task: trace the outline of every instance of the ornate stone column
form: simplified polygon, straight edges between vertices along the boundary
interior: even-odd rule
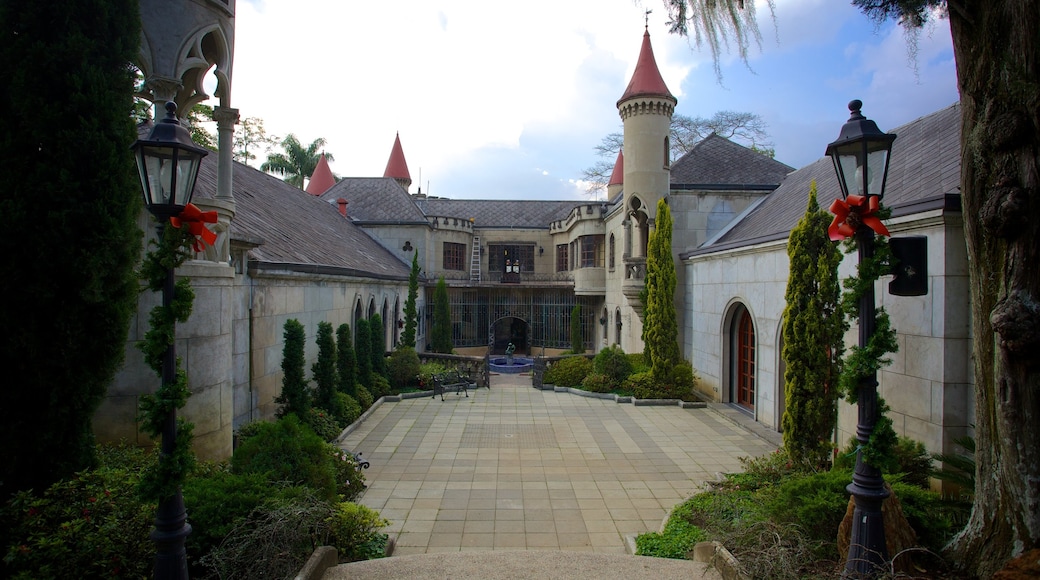
[[[218,142],[218,176],[216,196],[219,199],[233,200],[232,183],[234,126],[239,122],[239,110],[234,108],[218,106],[214,108],[213,118],[217,122]]]

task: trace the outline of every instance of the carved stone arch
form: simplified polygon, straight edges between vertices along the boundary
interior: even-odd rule
[[[721,324],[723,378],[721,395],[723,402],[732,403],[738,408],[754,415],[756,411],[758,363],[758,327],[748,301],[742,298],[733,298],[727,306]]]
[[[223,107],[230,107],[230,84],[232,60],[232,53],[224,31],[219,25],[214,23],[200,28],[191,34],[180,48],[177,75],[182,80],[182,87],[177,96],[178,116],[185,117],[193,106],[210,98],[203,85],[207,73],[212,69],[218,83],[215,93]]]

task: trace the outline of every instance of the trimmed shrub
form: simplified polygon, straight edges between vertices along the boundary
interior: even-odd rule
[[[375,399],[392,394],[390,383],[385,377],[373,373],[370,384],[366,386],[374,399]]]
[[[402,346],[393,351],[389,358],[388,367],[388,372],[390,379],[390,384],[393,389],[398,392],[417,386],[417,379],[420,369],[420,361],[413,347]]]
[[[417,376],[418,374],[419,387],[426,390],[431,390],[433,387],[433,376],[447,371],[449,369],[446,366],[438,362],[427,362],[421,364]]]
[[[351,562],[384,557],[387,535],[378,531],[390,524],[378,512],[365,506],[349,502],[343,502],[336,505],[333,515],[329,520],[330,545],[336,548],[341,562]]]
[[[330,442],[336,439],[342,431],[342,427],[334,416],[324,409],[312,407],[308,412],[307,424],[323,441]],[[338,403],[340,400],[337,396],[334,400]]]
[[[649,371],[636,373],[629,376],[623,384],[623,388],[632,392],[635,397],[641,399],[646,399],[661,398],[661,393],[657,385],[654,381]]]
[[[352,424],[358,420],[363,412],[360,404],[357,399],[345,393],[338,393],[339,405],[343,412],[340,421],[343,425],[347,426]]]
[[[256,434],[244,440],[234,452],[231,461],[232,472],[238,474],[263,473],[271,483],[302,484],[312,488],[321,496],[331,501],[336,499],[337,489],[335,456],[336,450],[315,433],[310,427],[302,423],[292,414],[275,422],[259,423],[256,428]]]
[[[597,393],[610,393],[618,388],[612,379],[604,374],[593,372],[585,377],[581,383],[581,388],[587,391]]]
[[[683,360],[673,367],[670,372],[671,383],[670,387],[675,397],[687,401],[692,399],[696,381],[696,376],[690,362]]]
[[[361,407],[362,413],[371,407],[374,403],[375,399],[369,390],[364,386],[358,385],[356,389],[357,396],[357,400]]]
[[[586,376],[592,372],[592,361],[582,356],[573,356],[564,358],[555,362],[546,371],[543,379],[543,383],[564,387],[578,387]]]
[[[631,374],[647,372],[651,369],[646,362],[643,353],[640,352],[636,353],[628,353],[625,355],[631,366]]]
[[[612,345],[601,350],[595,357],[593,361],[593,368],[595,373],[605,375],[618,388],[633,371],[633,366],[629,358],[618,345]]]
[[[137,485],[145,466],[156,461],[156,455],[134,448],[107,449],[100,446],[97,450],[101,463],[97,469],[79,472],[67,479],[56,482],[39,494],[30,490],[15,493],[0,510],[0,520],[6,529],[1,532],[5,540],[2,573],[4,577],[22,579],[49,578],[118,577],[138,578],[150,576],[155,545],[149,538],[156,511],[156,504],[140,500]]]

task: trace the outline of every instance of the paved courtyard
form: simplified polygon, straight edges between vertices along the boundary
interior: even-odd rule
[[[468,398],[450,393],[444,399],[421,398],[384,403],[342,441],[341,447],[361,453],[372,465],[365,473],[368,487],[359,502],[378,511],[392,522],[386,531],[398,541],[395,555],[484,550],[552,550],[627,553],[626,538],[648,531],[659,531],[669,510],[719,473],[740,470],[739,458],[772,452],[777,446],[741,426],[716,409],[640,406],[532,388],[529,375],[492,375],[491,389],[471,391]]]

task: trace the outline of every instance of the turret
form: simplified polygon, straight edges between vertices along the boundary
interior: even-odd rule
[[[412,182],[399,137],[398,133],[395,140],[383,177],[393,177],[407,192]]]

